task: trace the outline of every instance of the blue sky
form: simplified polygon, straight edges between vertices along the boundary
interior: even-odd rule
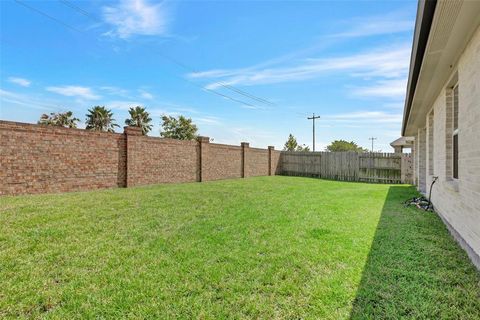
[[[238,144],[244,140],[257,147],[274,146],[281,149],[289,133],[294,134],[299,142],[312,146],[312,123],[305,118],[314,112],[322,117],[317,121],[316,148],[321,151],[333,139],[352,140],[365,147],[370,147],[369,137],[377,137],[375,150],[392,151],[388,143],[399,137],[417,1],[321,1],[317,2],[189,1],[163,2],[142,0],[130,1],[12,1],[0,1],[0,119],[35,123],[42,113],[72,110],[83,122],[87,109],[95,105],[105,105],[113,110],[117,121],[122,127],[130,106],[144,105],[151,114],[155,125],[152,135],[159,136],[161,114],[187,115],[199,126],[200,134],[212,137],[218,143]]]

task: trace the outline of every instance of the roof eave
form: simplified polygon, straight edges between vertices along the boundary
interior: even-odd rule
[[[428,40],[429,35],[437,2],[437,0],[419,0],[417,11],[412,50],[410,62],[410,66],[404,110],[402,129],[402,136],[405,135],[406,128],[415,91]]]

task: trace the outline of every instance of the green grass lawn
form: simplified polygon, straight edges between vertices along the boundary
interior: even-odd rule
[[[78,193],[0,198],[0,318],[123,318],[220,319],[224,318],[295,319],[301,318],[320,319],[386,319],[390,318],[477,319],[480,313],[480,276],[465,254],[452,239],[436,214],[402,207],[402,201],[416,194],[412,187],[338,182],[292,177],[261,177],[214,182],[166,185]]]

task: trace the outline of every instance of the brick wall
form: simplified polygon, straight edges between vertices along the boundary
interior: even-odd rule
[[[199,164],[200,160],[199,147],[197,141],[183,141],[171,139],[164,139],[153,137],[143,136],[139,128],[124,128],[127,132],[127,185],[129,187],[133,186],[164,183],[185,182],[192,182],[199,181]]]
[[[279,151],[273,150],[275,149],[271,146],[270,145],[269,149],[271,153],[271,163],[270,174],[268,175],[280,175],[281,173],[281,152]]]
[[[125,186],[125,141],[122,134],[93,132],[77,129],[54,128],[28,124],[0,121],[0,194],[48,193],[87,190],[121,186]]]
[[[204,181],[274,174],[278,171],[279,153],[270,146],[268,150],[252,148],[246,143],[236,146],[209,143],[209,137],[199,137],[198,141],[182,141],[144,136],[138,128],[125,127],[124,134],[96,132],[79,129],[70,129],[4,121],[0,121],[0,195],[8,195],[78,191],[102,188],[123,187],[163,183]]]
[[[255,148],[248,148],[247,159],[247,166],[246,164],[247,171],[246,176],[251,177],[258,176],[262,176],[269,175],[269,155],[268,150]]]
[[[219,144],[208,144],[208,148],[206,166],[206,172],[204,177],[204,181],[234,178],[242,178],[242,148],[239,146],[235,146]]]

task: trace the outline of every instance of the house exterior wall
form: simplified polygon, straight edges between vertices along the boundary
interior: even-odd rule
[[[480,27],[474,34],[458,61],[457,65],[452,67],[452,78],[458,77],[459,95],[459,180],[452,179],[452,169],[453,165],[452,146],[453,120],[451,87],[453,83],[451,79],[447,81],[435,100],[427,117],[432,116],[426,122],[429,129],[433,131],[433,146],[428,146],[423,143],[423,129],[420,129],[415,141],[415,148],[421,149],[414,152],[416,166],[415,171],[419,176],[416,180],[420,190],[426,194],[434,176],[440,177],[432,189],[432,200],[436,212],[440,215],[459,242],[467,251],[475,264],[480,268]],[[430,151],[434,161],[427,161],[423,155]],[[421,181],[426,181],[427,189],[423,189]],[[422,170],[423,164],[427,165],[427,170]]]
[[[417,170],[418,166],[416,162],[417,162],[417,148],[418,138],[417,136],[413,136],[414,140],[411,151],[412,161],[412,181],[414,185],[418,185],[418,174]]]
[[[417,157],[418,179],[418,185],[419,191],[424,193],[426,190],[426,164],[427,156],[426,133],[426,128],[422,128],[418,130],[417,138],[418,138],[417,153]]]
[[[411,154],[403,154],[401,160],[401,179],[402,183],[406,183],[411,184],[413,183],[413,158]]]

